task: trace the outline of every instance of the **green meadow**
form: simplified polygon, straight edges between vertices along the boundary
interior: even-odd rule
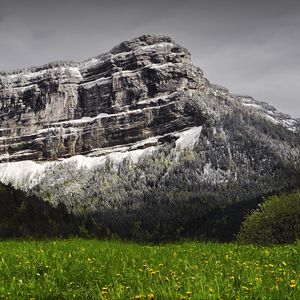
[[[172,244],[148,245],[117,241],[106,241],[75,239],[66,240],[32,241],[0,241],[0,297],[4,299],[159,299],[299,299],[300,291],[300,244],[262,247],[249,245],[185,242]]]

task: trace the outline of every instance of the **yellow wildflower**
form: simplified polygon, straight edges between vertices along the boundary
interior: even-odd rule
[[[295,280],[291,280],[289,285],[290,285],[291,288],[295,288],[296,286],[296,281]]]

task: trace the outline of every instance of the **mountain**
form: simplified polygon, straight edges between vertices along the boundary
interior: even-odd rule
[[[144,35],[116,46],[109,52],[79,63],[58,62],[17,72],[3,73],[0,78],[0,181],[41,197],[55,206],[62,202],[73,214],[92,216],[111,230],[127,237],[141,228],[150,235],[156,230],[159,234],[177,232],[201,235],[206,231],[213,235],[211,222],[222,219],[222,225],[238,221],[246,211],[243,207],[249,210],[263,196],[300,186],[300,122],[278,111],[266,103],[257,101],[248,96],[233,95],[226,88],[210,83],[199,68],[192,63],[190,53],[167,36]]]

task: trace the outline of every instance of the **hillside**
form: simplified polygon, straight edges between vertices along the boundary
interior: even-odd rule
[[[300,146],[299,121],[281,113],[266,103],[257,101],[248,96],[233,95],[227,89],[209,82],[199,68],[193,64],[189,52],[168,37],[146,35],[120,44],[107,53],[80,63],[50,64],[46,66],[0,76],[0,181],[41,197],[53,206],[63,203],[69,212],[82,216],[93,216],[98,222],[125,237],[135,237],[142,230],[149,238],[180,235],[218,238],[225,235],[231,238],[244,214],[256,205],[264,196],[298,187],[300,183]]]

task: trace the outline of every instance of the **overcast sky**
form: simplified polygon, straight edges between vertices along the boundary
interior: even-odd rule
[[[68,59],[81,60],[107,51],[120,42],[144,34],[167,34],[191,52],[194,63],[200,67],[210,81],[227,87],[234,93],[246,94],[276,106],[280,111],[288,113],[295,117],[300,117],[300,0],[294,0],[183,0],[106,0],[0,0],[0,70],[11,69],[43,64],[51,61]]]

